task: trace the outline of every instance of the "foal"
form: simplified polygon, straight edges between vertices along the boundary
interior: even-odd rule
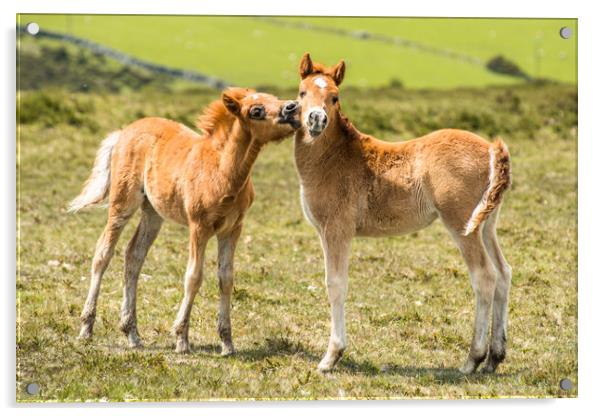
[[[251,170],[259,152],[266,143],[283,139],[299,127],[297,101],[284,102],[273,96],[239,88],[225,90],[221,98],[208,106],[197,125],[205,134],[200,135],[180,123],[160,118],[143,118],[110,135],[102,142],[91,174],[80,195],[71,202],[70,211],[77,211],[87,206],[101,203],[108,195],[108,221],[97,245],[91,269],[91,284],[81,317],[80,339],[91,338],[102,277],[110,261],[120,233],[132,215],[141,207],[141,220],[125,254],[125,279],[120,328],[127,336],[130,347],[141,347],[136,318],[136,295],[139,273],[148,251],[158,234],[165,217],[189,227],[189,258],[184,280],[184,297],[174,324],[177,352],[188,352],[190,348],[188,338],[189,320],[194,298],[201,285],[204,251],[209,238],[216,234],[218,241],[218,272],[220,295],[218,326],[223,356],[235,352],[231,339],[230,302],[233,285],[233,258],[236,244],[241,232],[244,215],[254,199]]]
[[[301,80],[299,94],[302,110],[303,127],[295,133],[295,158],[301,186],[301,200],[305,216],[318,231],[325,256],[326,282],[331,309],[331,331],[328,349],[319,366],[320,370],[330,370],[341,357],[346,345],[344,317],[344,303],[348,286],[348,258],[351,240],[355,236],[376,236],[408,233],[429,226],[437,217],[441,219],[459,248],[467,264],[476,298],[476,312],[473,338],[468,358],[461,369],[462,373],[473,373],[487,355],[489,318],[493,304],[493,325],[486,372],[494,372],[505,355],[508,298],[512,272],[498,245],[496,234],[496,222],[503,194],[510,184],[510,158],[505,144],[499,139],[491,143],[470,132],[450,129],[436,131],[418,139],[396,143],[383,142],[358,131],[340,111],[338,87],[344,79],[345,66],[343,61],[331,68],[314,63],[306,53],[299,64]]]

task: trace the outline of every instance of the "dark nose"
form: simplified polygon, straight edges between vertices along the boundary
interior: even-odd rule
[[[297,111],[299,107],[299,103],[296,101],[289,101],[282,109],[282,115],[284,116],[288,116],[293,114]]]
[[[327,115],[322,111],[313,111],[309,114],[308,119],[311,124],[315,124],[324,125],[327,123],[328,119]]]

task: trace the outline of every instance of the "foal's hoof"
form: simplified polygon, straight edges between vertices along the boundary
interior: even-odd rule
[[[318,365],[318,371],[321,373],[326,373],[332,371],[335,366],[341,359],[344,351],[343,349],[331,354],[326,354]]]
[[[485,366],[481,369],[481,372],[484,374],[491,374],[495,373],[497,365],[496,367],[492,362],[487,362]]]
[[[91,343],[92,339],[92,336],[83,336],[79,335],[76,339],[78,343],[86,345]]]
[[[459,368],[459,370],[462,374],[467,375],[473,374],[476,370],[477,366],[470,360],[469,359],[463,366]]]
[[[190,346],[189,343],[185,342],[178,341],[176,344],[175,352],[179,354],[186,354],[191,352]]]
[[[140,350],[144,348],[144,346],[142,342],[138,340],[137,342],[128,342],[128,346],[131,350],[132,349]]]
[[[220,355],[223,357],[231,356],[235,354],[236,352],[236,351],[233,345],[226,345],[222,347]]]
[[[83,327],[85,328],[82,328],[77,338],[78,341],[83,343],[87,343],[91,341],[93,334],[91,329],[87,328]]]
[[[482,369],[482,373],[490,374],[495,373],[498,367],[504,360],[506,355],[504,346],[500,349],[495,349],[491,348],[487,357],[485,365]]]
[[[475,373],[480,364],[484,361],[487,355],[486,351],[482,353],[476,353],[471,351],[466,360],[465,363],[459,370],[461,373],[466,375]]]
[[[143,344],[137,334],[129,334],[128,337],[128,347],[132,349],[141,349],[143,348]]]
[[[492,374],[495,373],[499,365],[503,360],[503,355],[494,356],[490,353],[485,365],[482,369],[482,373],[488,374]]]
[[[333,370],[334,366],[326,364],[324,364],[321,362],[320,362],[317,367],[318,372],[321,374],[325,374],[330,372]]]

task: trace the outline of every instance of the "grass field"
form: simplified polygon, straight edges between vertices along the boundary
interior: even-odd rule
[[[576,82],[576,36],[569,40],[562,40],[558,34],[560,27],[567,26],[577,30],[575,19],[543,19],[535,20],[501,19],[421,19],[306,18],[302,21],[321,26],[356,31],[364,30],[410,40],[424,45],[469,55],[484,60],[481,66],[419,49],[283,26],[249,17],[141,16],[41,15],[20,15],[19,21],[22,25],[35,20],[42,28],[80,36],[146,60],[177,68],[190,69],[221,78],[234,84],[247,86],[268,85],[287,87],[297,86],[297,64],[303,53],[309,51],[320,61],[332,63],[344,58],[348,64],[347,84],[363,87],[386,86],[395,80],[410,88],[451,88],[461,86],[509,85],[523,82],[519,79],[493,73],[485,69],[484,62],[500,53],[515,62],[531,76],[548,78],[572,83]],[[278,18],[278,22],[298,22],[300,18]]]
[[[291,140],[269,147],[260,156],[253,174],[258,197],[248,216],[236,259],[236,278],[232,318],[237,355],[221,359],[216,327],[218,298],[215,241],[208,248],[205,279],[193,311],[191,326],[192,355],[176,355],[170,330],[182,293],[181,285],[187,257],[187,231],[167,222],[143,267],[138,302],[139,326],[146,349],[130,352],[118,328],[124,248],[138,220],[136,216],[127,227],[103,282],[94,339],[89,345],[77,343],[79,315],[89,283],[88,272],[95,242],[104,224],[105,212],[99,208],[76,215],[66,215],[65,206],[78,192],[90,169],[98,143],[107,133],[145,115],[160,115],[192,124],[199,109],[218,96],[216,92],[169,93],[150,90],[125,94],[73,94],[59,88],[19,93],[18,187],[19,247],[18,258],[17,401],[82,401],[250,399],[295,399],[383,397],[410,398],[546,397],[577,395],[577,115],[576,87],[548,85],[445,91],[363,90],[343,87],[341,99],[345,111],[360,129],[388,140],[408,139],[443,126],[472,129],[487,137],[500,134],[509,145],[513,160],[514,184],[505,201],[499,224],[500,241],[514,270],[510,307],[508,354],[497,375],[464,376],[457,370],[469,348],[474,302],[464,263],[440,222],[421,232],[401,237],[356,240],[353,245],[347,313],[349,349],[333,374],[321,377],[315,369],[328,341],[329,317],[318,238],[301,214]],[[40,396],[27,396],[23,386],[36,381],[41,387]],[[576,385],[569,393],[559,390],[559,380],[568,376]],[[294,90],[281,90],[281,97],[294,97]]]
[[[496,54],[502,54],[515,62],[529,74],[536,77],[543,77],[572,83],[576,82],[576,68],[577,36],[565,41],[558,35],[559,27],[567,26],[577,33],[577,24],[575,19],[484,19],[408,18],[316,18],[290,19],[297,21],[304,21],[322,27],[352,28],[378,34],[401,38],[421,44],[468,55],[486,61]]]

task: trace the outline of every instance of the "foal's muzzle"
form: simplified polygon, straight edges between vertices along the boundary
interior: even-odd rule
[[[328,117],[325,111],[322,108],[318,109],[310,110],[306,118],[305,122],[309,132],[312,137],[316,137],[320,135],[326,127],[328,123]]]
[[[290,124],[293,128],[297,129],[302,125],[296,116],[300,113],[300,107],[298,101],[289,101],[282,107],[280,112],[279,123],[283,123]]]

